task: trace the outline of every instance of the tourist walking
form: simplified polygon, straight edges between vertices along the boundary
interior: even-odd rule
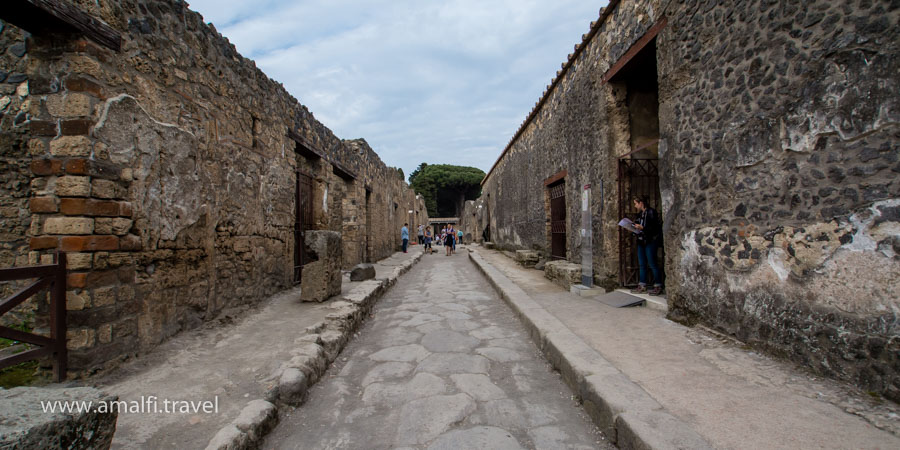
[[[458,230],[457,233],[457,238],[456,242],[460,245],[462,245],[463,238],[464,234],[462,230]]]
[[[407,248],[409,240],[409,231],[407,227],[409,225],[405,222],[404,225],[401,229],[402,249],[403,253],[407,253]]]
[[[453,226],[447,226],[447,232],[444,239],[444,248],[446,251],[448,257],[453,254]]]
[[[445,243],[447,250],[447,256],[451,255],[455,249],[455,231],[452,225],[448,225],[447,230],[447,235]]]
[[[426,228],[424,232],[424,249],[426,255],[432,253],[432,232],[430,228]]]
[[[656,262],[656,255],[661,239],[661,230],[659,218],[657,211],[648,205],[647,198],[642,196],[633,198],[634,207],[640,212],[634,227],[642,232],[636,234],[639,269],[639,286],[631,292],[636,293],[647,293],[651,295],[658,295],[662,293],[662,283],[661,272]],[[654,285],[652,289],[647,290],[647,271],[648,267],[652,274]]]
[[[417,228],[417,243],[420,245],[424,243],[424,227],[421,223]]]

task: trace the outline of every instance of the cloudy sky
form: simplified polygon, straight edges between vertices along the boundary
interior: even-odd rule
[[[421,163],[468,165],[488,171],[573,48],[607,2],[578,0],[396,0],[392,1],[352,0],[189,0],[191,8],[199,13],[269,76],[281,83],[323,123],[342,139],[365,138],[388,165],[402,168],[407,175]]]

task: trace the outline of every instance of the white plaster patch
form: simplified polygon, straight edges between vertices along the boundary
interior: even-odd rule
[[[768,259],[767,261],[769,266],[775,273],[782,282],[786,281],[790,272],[785,266],[786,252],[780,248],[771,248],[768,253]]]

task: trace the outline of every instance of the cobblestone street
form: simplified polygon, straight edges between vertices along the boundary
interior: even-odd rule
[[[489,448],[500,449],[531,448],[611,448],[573,399],[570,391],[540,355],[518,321],[468,259],[465,250],[448,258],[441,253],[426,256],[385,295],[364,327],[344,351],[324,379],[310,391],[310,401],[284,418],[264,443],[265,448]]]

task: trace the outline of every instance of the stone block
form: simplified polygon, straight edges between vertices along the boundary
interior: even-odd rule
[[[90,253],[67,253],[67,269],[72,270],[80,270],[91,269],[92,265],[93,255]]]
[[[102,179],[95,179],[92,183],[92,195],[97,198],[110,199],[117,199],[124,198],[127,194],[127,190],[115,181]]]
[[[376,271],[373,264],[362,263],[357,265],[351,270],[350,277],[350,281],[361,281],[365,280],[372,279],[376,276]]]
[[[534,267],[540,260],[540,253],[536,251],[530,250],[517,250],[515,260],[521,265],[527,267]]]
[[[494,249],[495,249],[495,244],[492,242],[484,242],[483,244],[484,248],[489,250]]]
[[[91,142],[89,138],[85,136],[77,135],[79,136],[62,136],[57,138],[50,142],[50,151],[51,155],[59,157],[86,157],[91,155]]]
[[[81,290],[68,290],[66,297],[66,309],[71,311],[72,310],[81,310],[87,307],[91,307],[90,298],[85,291]]]
[[[95,342],[96,333],[94,329],[86,328],[70,329],[67,330],[67,345],[69,350],[79,350],[89,348],[93,346]]]
[[[112,324],[104,324],[99,327],[97,331],[97,339],[99,343],[104,344],[110,343],[112,339]]]
[[[91,193],[91,187],[90,178],[86,176],[63,176],[56,179],[56,194],[61,197],[89,197]]]
[[[54,213],[58,211],[58,206],[55,198],[51,197],[37,197],[30,200],[29,206],[32,213]]]
[[[94,219],[90,218],[76,217],[50,217],[44,223],[43,228],[44,234],[57,235],[84,235],[93,233],[94,227]]]
[[[548,261],[545,266],[544,273],[545,277],[557,284],[568,290],[572,285],[581,283],[581,279],[582,269],[581,265],[564,260]]]
[[[99,412],[95,409],[89,412],[44,412],[41,408],[41,403],[87,401],[99,406],[102,402],[108,405],[117,399],[90,387],[64,388],[18,387],[8,390],[0,390],[0,448],[33,449],[58,448],[78,449],[97,448],[109,448],[115,431],[118,412],[115,408],[107,412]]]
[[[28,154],[31,156],[39,156],[47,154],[47,143],[42,139],[32,139],[28,141],[27,147],[28,149]]]
[[[83,93],[75,92],[69,92],[47,96],[46,105],[49,113],[54,116],[59,117],[70,117],[89,116],[91,113],[91,97]]]
[[[105,306],[115,304],[116,300],[116,287],[104,287],[93,290],[93,300],[92,304],[96,307]]]
[[[301,300],[321,302],[332,296],[340,294],[341,286],[342,244],[340,233],[334,231],[315,230],[306,232],[305,241],[306,254],[313,260],[302,267],[301,293]]]

